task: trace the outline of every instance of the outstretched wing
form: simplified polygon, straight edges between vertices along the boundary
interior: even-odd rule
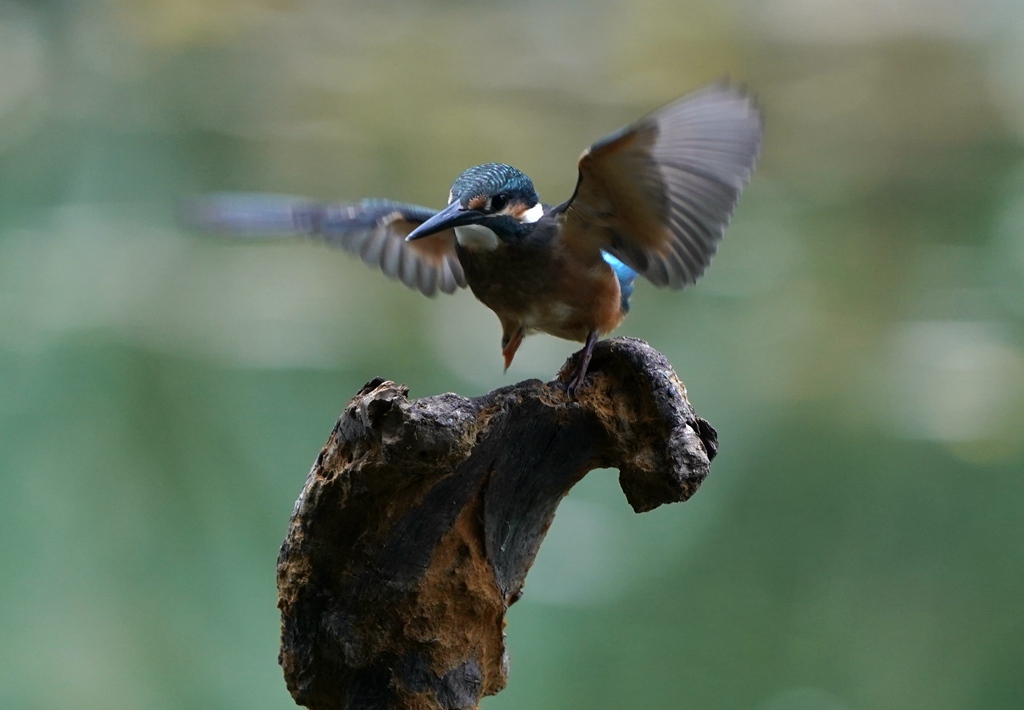
[[[562,238],[570,248],[603,250],[609,252],[659,286],[678,288],[693,283],[703,274],[717,248],[742,189],[750,177],[759,152],[763,123],[760,111],[752,99],[740,89],[722,83],[694,92],[589,147],[579,159],[579,178],[573,197],[558,208]]]
[[[277,195],[237,193],[222,193],[185,200],[180,213],[182,223],[189,228],[248,238],[295,236],[320,237],[329,244],[343,248],[411,288],[431,297],[437,292],[451,293],[467,285],[463,271],[455,252],[455,234],[450,229],[422,239],[406,243],[405,236],[436,213],[429,208],[383,200],[369,199],[353,203],[323,204],[301,198]]]

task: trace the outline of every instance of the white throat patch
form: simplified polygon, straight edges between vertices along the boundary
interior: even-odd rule
[[[539,201],[538,203],[524,213],[523,213],[521,221],[527,223],[535,223],[543,216],[544,210],[543,206]]]
[[[468,225],[458,226],[454,228],[457,240],[462,247],[472,251],[490,251],[496,249],[499,243],[497,235],[489,228],[485,226],[477,224],[470,224]]]

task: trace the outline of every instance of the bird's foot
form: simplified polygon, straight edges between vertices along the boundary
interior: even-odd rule
[[[503,336],[502,343],[502,352],[504,359],[506,373],[509,368],[516,353],[524,338],[525,333],[523,327],[517,327],[511,333],[507,333]]]
[[[565,389],[567,397],[571,399],[575,399],[577,394],[585,379],[586,371],[578,368],[574,371],[572,378],[566,385]]]
[[[571,376],[566,386],[566,394],[571,399],[575,399],[578,392],[584,382],[592,355],[593,349],[598,339],[598,334],[595,330],[588,334],[585,346],[581,352],[581,357],[578,365],[573,371]]]

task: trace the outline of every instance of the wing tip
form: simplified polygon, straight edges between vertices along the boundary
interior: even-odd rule
[[[322,205],[312,199],[269,193],[221,192],[182,197],[177,200],[175,206],[175,220],[179,227],[192,231],[244,238],[281,238],[310,235],[316,233],[322,214]]]
[[[732,175],[715,177],[731,192],[727,206],[708,227],[712,228],[712,238],[701,242],[696,258],[681,254],[676,248],[670,246],[670,252],[656,257],[660,268],[640,273],[657,285],[677,290],[696,283],[707,271],[731,222],[737,208],[741,194],[752,178],[761,154],[765,121],[764,107],[758,95],[750,90],[745,82],[734,82],[727,72],[716,81],[684,96],[669,104],[658,112],[690,107],[705,101],[709,104],[739,102],[736,106],[727,109],[735,114],[739,134],[745,136],[743,141],[750,150],[745,159],[735,166]]]

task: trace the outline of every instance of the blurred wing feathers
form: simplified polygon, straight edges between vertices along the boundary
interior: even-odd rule
[[[191,228],[249,238],[296,236],[319,237],[331,245],[343,248],[411,288],[430,296],[438,292],[451,293],[466,285],[465,277],[455,252],[455,235],[451,229],[413,242],[405,242],[405,236],[436,213],[428,208],[384,200],[369,199],[354,203],[323,204],[300,198],[275,195],[229,193],[210,195],[187,201],[182,209],[182,223]]]
[[[707,268],[727,225],[741,191],[751,175],[760,147],[762,116],[752,99],[739,89],[721,83],[692,94],[595,143],[579,159],[579,179],[573,197],[559,208],[563,238],[570,249],[605,249],[656,284],[679,288],[695,282]]]

